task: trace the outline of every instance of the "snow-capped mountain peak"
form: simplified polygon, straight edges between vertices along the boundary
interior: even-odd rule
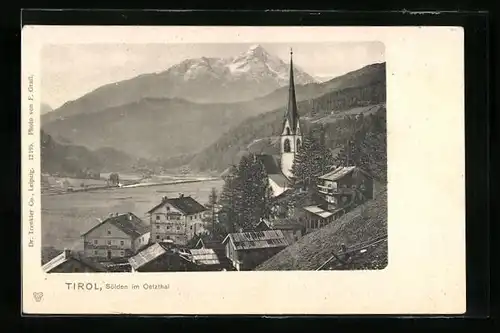
[[[211,89],[230,87],[247,100],[248,96],[257,97],[267,94],[281,87],[288,85],[289,79],[289,59],[283,60],[277,56],[270,53],[259,44],[254,44],[243,52],[232,57],[224,58],[213,58],[205,57],[188,59],[170,68],[165,74],[174,78],[178,89],[187,90],[189,86],[181,87],[189,82],[192,89],[206,89],[209,85]],[[294,78],[296,84],[301,85],[317,82],[317,80],[294,64]]]

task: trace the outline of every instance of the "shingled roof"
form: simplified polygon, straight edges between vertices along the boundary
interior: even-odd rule
[[[283,247],[288,246],[288,243],[282,231],[280,230],[266,230],[264,231],[247,232],[237,233],[232,233],[227,235],[223,242],[225,244],[230,240],[234,245],[236,250],[246,250],[266,248]]]
[[[334,181],[344,177],[349,174],[353,172],[360,172],[371,178],[373,178],[369,173],[356,166],[352,166],[346,167],[340,166],[323,175],[319,176],[319,179],[329,180],[330,181]]]
[[[83,234],[82,236],[84,236],[105,223],[109,223],[120,229],[122,231],[133,238],[136,238],[148,232],[148,226],[142,222],[143,221],[134,214],[129,212],[130,213],[125,213],[111,216],[109,217]]]
[[[176,198],[164,198],[161,203],[160,203],[147,212],[151,213],[155,211],[159,208],[163,206],[167,203],[171,204],[173,206],[182,212],[187,215],[196,214],[203,212],[208,209],[193,198],[189,196],[180,196]]]
[[[129,262],[132,268],[137,269],[143,266],[159,257],[160,257],[170,251],[169,244],[165,243],[154,243],[144,249],[138,253],[134,256],[128,259]]]

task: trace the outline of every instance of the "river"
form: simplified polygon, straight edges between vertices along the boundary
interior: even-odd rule
[[[104,219],[112,212],[122,213],[131,212],[146,221],[146,212],[160,202],[162,196],[169,196],[176,197],[181,193],[191,196],[201,203],[206,204],[212,188],[220,192],[224,180],[216,180],[177,184],[149,186],[130,188],[114,188],[91,191],[70,193],[59,195],[42,195],[42,246],[53,246],[58,248],[71,247],[80,241],[80,235],[87,231],[98,223],[98,218]]]

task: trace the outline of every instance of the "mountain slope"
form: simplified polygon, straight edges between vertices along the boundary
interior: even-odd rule
[[[141,75],[137,77],[103,86],[89,93],[74,101],[68,102],[42,119],[43,123],[49,122],[59,117],[66,117],[84,113],[98,112],[109,108],[136,102],[144,98],[180,98],[199,103],[230,103],[249,100],[266,95],[279,88],[288,84],[289,65],[277,57],[270,54],[260,46],[256,45],[240,55],[230,58],[206,58],[188,59],[162,72]],[[314,78],[294,65],[296,84],[301,85],[316,82]]]
[[[41,130],[41,166],[42,172],[52,174],[57,174],[75,177],[85,177],[85,170],[90,170],[94,172],[119,171],[130,170],[135,161],[129,156],[112,148],[102,148],[96,151],[91,151],[85,147],[73,145],[68,145],[62,144],[55,140],[48,134]]]
[[[52,107],[49,105],[45,103],[41,103],[40,108],[40,114],[42,114],[42,115],[50,112],[53,111]]]
[[[72,115],[61,110],[51,112],[47,117],[58,112],[63,116],[45,122],[43,129],[56,138],[62,137],[69,142],[95,149],[103,147],[113,147],[132,156],[165,160],[169,159],[167,167],[173,167],[189,162],[193,155],[202,152],[202,157],[196,156],[193,165],[197,168],[217,170],[230,163],[228,157],[234,149],[234,155],[244,146],[248,145],[255,139],[274,135],[280,131],[281,121],[288,96],[288,87],[282,87],[263,97],[247,102],[216,104],[199,104],[180,99],[146,98],[136,102],[95,112]],[[308,100],[315,99],[319,102],[338,91],[335,99],[339,101],[345,99],[346,88],[362,85],[370,86],[385,81],[385,64],[373,64],[322,84],[314,83],[296,87],[297,99],[299,103],[299,112],[308,113],[312,104]],[[242,122],[256,116],[251,127],[263,126],[261,129],[249,131]],[[209,151],[213,152],[220,151],[215,156],[227,155],[222,160],[209,162],[203,160],[211,160]],[[203,150],[213,144],[213,149],[206,152]]]
[[[283,116],[285,111],[285,107],[280,108],[248,119],[224,134],[217,141],[195,156],[189,165],[194,169],[223,171],[230,165],[237,163],[242,152],[251,149],[255,152],[259,149],[264,152],[276,152],[277,148],[273,137],[281,133]],[[302,129],[306,132],[312,127],[321,126],[319,122],[314,122],[311,116],[313,109],[317,113],[316,117],[330,117],[331,110],[340,111],[339,118],[346,111],[362,106],[384,104],[386,99],[385,88],[385,77],[383,81],[376,82],[365,86],[345,89],[331,92],[311,100],[302,101],[298,103],[298,111],[301,118]],[[335,137],[338,133],[328,133],[328,135]],[[257,139],[265,139],[257,144]]]
[[[213,104],[207,105],[191,103],[183,100],[175,99],[157,99],[147,98],[138,102],[119,107],[111,108],[104,111],[88,114],[83,114],[51,122],[43,127],[48,133],[55,133],[68,138],[72,142],[81,144],[91,149],[97,149],[103,147],[112,147],[134,156],[147,158],[168,157],[188,153],[197,152],[220,137],[225,129],[231,127],[246,118],[246,114],[229,104]]]

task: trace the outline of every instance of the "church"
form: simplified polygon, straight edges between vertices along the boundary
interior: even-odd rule
[[[283,121],[282,131],[279,138],[280,142],[280,155],[257,154],[257,158],[259,158],[263,164],[269,177],[269,182],[275,198],[291,188],[292,168],[296,154],[302,142],[302,135],[300,125],[295,91],[293,67],[293,52],[290,50],[290,66],[289,83],[288,102]]]
[[[261,161],[268,175],[269,183],[275,198],[281,195],[288,190],[292,188],[292,168],[296,154],[302,142],[302,134],[300,126],[295,90],[292,51],[290,51],[290,63],[289,82],[288,101],[283,120],[281,133],[276,133],[279,137],[279,154],[266,154],[254,152],[256,158]],[[224,178],[232,174],[235,166],[231,166],[220,175]]]

